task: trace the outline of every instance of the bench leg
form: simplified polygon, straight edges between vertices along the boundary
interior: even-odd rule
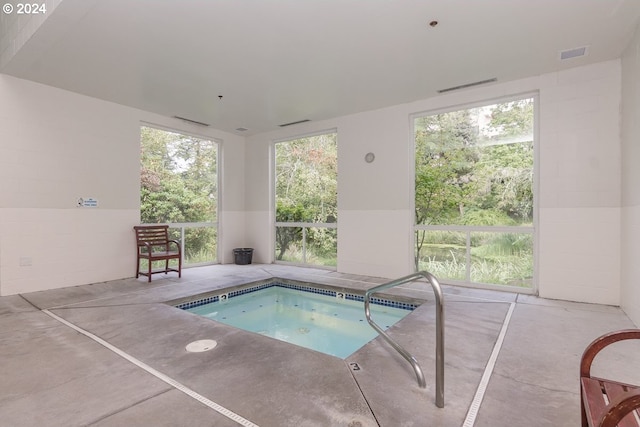
[[[137,278],[139,277],[140,267],[140,259],[141,258],[137,257],[136,274],[135,278],[136,277]]]
[[[581,397],[580,401],[581,405],[581,426],[584,427],[589,427],[588,421],[586,413],[586,409],[584,403],[584,398],[582,395],[582,390],[580,390]]]
[[[149,258],[148,263],[148,282],[151,282],[152,272],[152,262],[151,258]]]

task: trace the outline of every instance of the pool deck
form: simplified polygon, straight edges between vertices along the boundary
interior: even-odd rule
[[[391,328],[388,333],[416,357],[426,376],[427,388],[420,389],[410,365],[379,337],[344,360],[221,324],[169,306],[164,303],[232,286],[273,278],[280,278],[362,290],[384,283],[386,279],[342,274],[326,270],[275,265],[218,265],[183,270],[183,277],[155,275],[153,282],[129,279],[0,298],[0,426],[220,426],[257,425],[263,427],[308,426],[335,427],[486,426],[576,426],[580,425],[578,361],[587,344],[602,333],[635,326],[618,307],[548,300],[518,294],[445,286],[445,408],[435,407],[435,316],[433,292],[427,283],[412,283],[388,292],[428,301]],[[594,366],[595,373],[632,383],[640,384],[640,348],[637,343],[624,343],[603,353]],[[201,339],[217,340],[217,348],[203,353],[187,353],[185,345]],[[474,399],[488,362],[496,361],[481,401]],[[491,356],[502,332],[504,340],[499,352]]]

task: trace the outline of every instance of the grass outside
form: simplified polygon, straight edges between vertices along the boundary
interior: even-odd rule
[[[467,250],[465,233],[444,231],[429,232],[420,252],[418,270],[426,270],[441,279],[448,279],[483,284],[493,284],[529,288],[533,287],[533,239],[531,234],[523,233],[505,233],[471,232],[470,261],[470,277],[467,279]]]
[[[335,267],[337,266],[337,251],[331,254],[322,253],[314,248],[306,247],[306,263],[304,259],[302,248],[296,244],[292,244],[285,252],[281,260],[280,261],[302,264]]]

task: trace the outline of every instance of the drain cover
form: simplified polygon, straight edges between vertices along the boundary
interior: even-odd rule
[[[186,347],[186,351],[191,352],[204,352],[212,349],[217,346],[217,341],[213,340],[199,340],[189,343]]]

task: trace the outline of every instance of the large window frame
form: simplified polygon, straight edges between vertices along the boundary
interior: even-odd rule
[[[175,222],[143,223],[143,225],[156,225],[160,224],[169,226],[170,237],[179,241],[181,246],[182,258],[183,267],[194,267],[218,264],[220,261],[220,232],[219,228],[221,177],[221,163],[220,154],[222,141],[217,138],[199,134],[189,131],[185,131],[147,122],[140,122],[141,136],[142,139],[142,128],[149,128],[165,132],[191,137],[202,140],[208,141],[214,144],[214,148],[216,164],[216,175],[215,180],[216,196],[215,194],[216,202],[213,221]],[[189,230],[198,229],[198,228],[211,229],[215,234],[215,253],[212,259],[200,262],[191,262],[187,256],[188,250],[188,238]]]
[[[526,99],[533,98],[533,180],[532,184],[533,200],[533,220],[531,226],[480,226],[458,225],[431,225],[417,224],[415,213],[413,217],[413,224],[411,232],[411,252],[416,258],[411,261],[412,267],[415,271],[418,256],[415,237],[418,231],[446,233],[453,233],[463,237],[465,242],[464,259],[465,265],[463,278],[439,278],[444,283],[484,289],[491,289],[529,294],[537,294],[538,288],[538,222],[539,212],[538,208],[539,152],[538,136],[539,132],[539,97],[537,92],[487,99],[440,109],[418,112],[410,115],[410,145],[412,149],[412,171],[411,182],[413,187],[412,212],[415,212],[416,176],[416,119],[428,116],[453,112]],[[530,287],[513,286],[506,284],[500,284],[477,282],[472,279],[472,258],[471,254],[472,238],[483,233],[495,233],[503,235],[529,235],[532,239],[533,274]]]
[[[337,187],[336,190],[336,212],[332,222],[319,222],[292,220],[293,221],[278,221],[277,214],[277,196],[276,192],[277,168],[277,148],[278,144],[284,143],[331,134],[335,134],[337,151],[337,141],[338,137],[336,128],[332,128],[293,136],[272,141],[271,146],[271,209],[272,221],[273,225],[272,230],[272,258],[274,263],[286,265],[299,265],[332,270],[337,270],[337,248],[338,230],[337,207]],[[322,232],[335,234],[335,262],[331,264],[314,263],[309,261],[308,238],[309,234],[313,232],[313,229],[323,230]],[[295,232],[299,236],[300,244],[300,254],[299,259],[293,261],[283,260],[279,260],[277,255],[278,247],[278,227],[283,231],[288,231]]]

